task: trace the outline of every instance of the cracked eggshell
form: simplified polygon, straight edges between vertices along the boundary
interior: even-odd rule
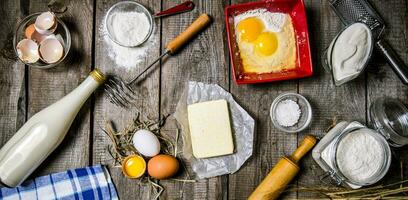
[[[53,34],[49,35],[46,35],[38,33],[35,28],[34,24],[30,24],[32,25],[27,26],[25,30],[25,37],[34,41],[38,43],[40,43],[45,39],[48,37],[53,36],[54,36]]]
[[[29,39],[32,39],[32,36],[36,30],[35,31],[35,27],[34,24],[31,24],[25,28],[25,37]]]
[[[45,62],[48,63],[53,63],[57,62],[63,57],[64,51],[63,47],[59,40],[54,37],[48,37],[40,43],[39,51],[41,59]]]
[[[28,63],[34,63],[38,61],[40,57],[39,55],[38,48],[39,48],[37,43],[30,39],[23,39],[18,43],[16,47],[18,56],[23,62]]]
[[[56,17],[54,13],[48,11],[41,14],[37,17],[34,26],[36,31],[41,34],[45,35],[49,35],[53,33],[56,30],[58,23],[56,19]]]

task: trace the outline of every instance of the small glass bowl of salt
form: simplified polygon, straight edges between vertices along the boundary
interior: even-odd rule
[[[294,93],[285,93],[278,96],[273,102],[271,106],[270,112],[270,116],[273,124],[276,128],[282,131],[289,133],[294,133],[302,131],[310,125],[312,118],[312,109],[310,104],[306,98],[301,95]]]

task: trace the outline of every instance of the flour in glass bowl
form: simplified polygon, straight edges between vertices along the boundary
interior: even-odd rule
[[[149,33],[150,29],[150,24],[148,16],[144,13],[138,12],[117,12],[112,15],[109,26],[112,27],[113,35],[116,41],[126,46],[136,46],[142,43]]]
[[[129,69],[134,68],[143,61],[152,48],[156,47],[157,38],[151,37],[145,42],[141,45],[136,47],[125,47],[120,45],[116,43],[109,37],[105,23],[104,21],[100,26],[99,30],[104,41],[107,45],[107,52],[108,56],[116,65],[118,67]],[[140,39],[141,35],[132,39],[129,39],[129,42]],[[125,24],[126,19],[122,18],[121,22]],[[153,36],[156,30],[154,26],[152,33]],[[133,30],[130,28],[126,28],[125,30]]]

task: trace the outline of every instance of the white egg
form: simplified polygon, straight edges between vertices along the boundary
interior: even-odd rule
[[[38,44],[32,40],[30,39],[23,39],[18,43],[16,47],[18,56],[23,62],[28,63],[34,63],[38,61],[40,57],[39,55],[38,48]]]
[[[152,132],[148,130],[143,129],[138,131],[133,135],[132,141],[133,139],[133,144],[137,151],[143,155],[147,157],[152,157],[160,153],[160,143],[156,135],[152,133]]]
[[[44,62],[49,63],[54,63],[60,60],[62,57],[64,53],[64,50],[62,45],[60,41],[54,37],[49,37],[41,42],[40,45],[39,50],[41,58]]]
[[[54,13],[47,11],[49,12],[44,12],[37,17],[35,22],[34,26],[37,32],[41,34],[52,34],[56,29],[58,24]]]

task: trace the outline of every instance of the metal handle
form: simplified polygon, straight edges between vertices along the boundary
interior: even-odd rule
[[[192,1],[187,1],[183,3],[175,6],[164,11],[159,12],[154,15],[155,18],[160,17],[162,17],[176,14],[190,11],[194,9],[195,5]]]
[[[403,83],[403,84],[408,85],[408,68],[396,53],[387,42],[381,39],[376,42],[376,44],[377,48],[382,52],[387,59],[388,62],[390,66],[391,66],[393,70],[398,76]]]

